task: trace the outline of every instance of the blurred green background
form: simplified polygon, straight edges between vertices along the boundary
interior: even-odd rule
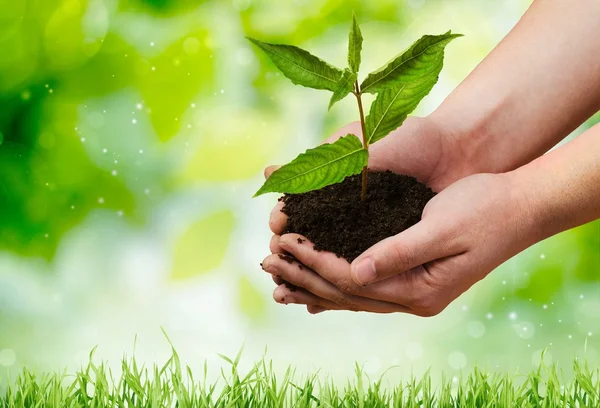
[[[299,45],[342,67],[352,9],[356,12],[365,37],[364,72],[373,70],[425,33],[460,32],[467,36],[450,46],[440,81],[415,114],[429,114],[516,23],[531,1],[519,0],[386,0],[367,2],[332,0],[204,0],[0,0],[0,376],[25,364],[45,369],[79,364],[97,344],[100,356],[117,360],[124,351],[131,351],[137,333],[136,353],[143,359],[154,360],[170,352],[158,327],[165,327],[186,361],[216,360],[216,353],[234,354],[245,342],[247,362],[260,358],[265,348],[279,365],[294,364],[302,370],[316,368],[342,376],[350,374],[355,361],[364,362],[367,373],[378,374],[391,365],[401,365],[400,372],[421,371],[431,366],[451,373],[476,364],[496,369],[526,368],[539,361],[541,349],[548,347],[547,359],[568,362],[587,345],[587,357],[597,363],[600,340],[596,310],[600,310],[600,224],[594,223],[549,239],[506,263],[439,316],[429,319],[337,313],[309,316],[302,308],[276,306],[271,300],[272,283],[257,265],[268,252],[267,218],[276,196],[249,199],[261,182],[264,165],[287,161],[357,116],[351,101],[344,101],[327,114],[328,95],[291,85],[243,36]]]

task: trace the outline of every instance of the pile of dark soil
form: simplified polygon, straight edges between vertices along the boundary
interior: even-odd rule
[[[288,217],[285,233],[297,233],[305,236],[313,242],[316,250],[330,251],[351,262],[368,248],[387,237],[395,235],[414,225],[421,219],[422,211],[426,204],[435,194],[432,190],[412,177],[397,174],[389,172],[369,172],[367,196],[366,200],[361,201],[361,175],[347,177],[343,182],[325,187],[319,190],[298,194],[287,194],[280,198],[285,204],[283,211]]]

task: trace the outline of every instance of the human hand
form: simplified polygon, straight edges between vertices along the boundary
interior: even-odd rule
[[[443,127],[437,125],[433,119],[427,118],[411,117],[406,119],[402,127],[394,131],[385,138],[370,146],[370,169],[379,171],[390,170],[396,173],[410,175],[425,183],[437,192],[455,180],[461,170],[466,172],[464,164],[466,161],[461,156],[464,150],[457,143],[453,143],[453,138],[444,133]],[[270,228],[274,234],[270,247],[272,253],[279,253],[283,251],[275,244],[285,229],[287,217],[282,211],[283,203],[279,201],[271,213],[269,224]],[[324,143],[330,143],[349,133],[354,134],[360,137],[362,134],[360,122],[354,122],[341,129],[328,138]],[[270,166],[264,171],[266,179],[279,166]],[[283,284],[282,280],[274,275],[273,280],[278,284]],[[460,169],[457,163],[462,164]]]
[[[325,310],[350,310],[386,313],[399,311],[424,316],[432,316],[441,312],[446,306],[503,262],[535,242],[530,233],[532,227],[526,202],[512,185],[512,179],[503,174],[478,174],[460,180],[444,190],[430,201],[424,209],[422,220],[408,230],[380,242],[367,250],[351,264],[329,252],[316,252],[310,242],[299,242],[297,233],[274,237],[271,243],[271,250],[290,253],[298,262],[275,253],[263,260],[263,269],[299,289],[293,290],[282,284],[275,289],[274,298],[279,303],[294,303],[307,305],[309,312],[316,313]]]

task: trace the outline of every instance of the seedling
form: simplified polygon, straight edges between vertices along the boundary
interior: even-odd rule
[[[361,198],[365,200],[367,191],[368,148],[372,144],[382,139],[399,126],[431,90],[437,81],[443,65],[444,49],[449,42],[462,35],[449,32],[441,35],[425,35],[383,67],[371,73],[359,84],[358,77],[363,39],[354,14],[349,36],[348,67],[342,70],[333,66],[304,50],[294,46],[267,43],[251,38],[247,38],[263,50],[280,71],[295,84],[333,92],[328,109],[351,93],[356,96],[362,132],[362,143],[356,135],[350,134],[330,144],[324,144],[308,150],[274,172],[257,192],[254,197],[270,192],[289,193],[301,193],[319,189],[342,181],[347,177],[362,172],[362,185]],[[376,98],[370,107],[369,113],[365,118],[362,100],[363,93],[376,94]]]

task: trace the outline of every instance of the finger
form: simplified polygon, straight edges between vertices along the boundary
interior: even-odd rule
[[[269,226],[272,232],[277,235],[281,235],[284,232],[287,221],[287,216],[282,211],[284,204],[282,201],[278,201],[278,202],[271,212],[269,222]]]
[[[305,305],[315,309],[330,310],[343,310],[342,307],[332,302],[317,296],[301,288],[290,289],[287,285],[280,285],[273,293],[274,300],[279,303],[289,304],[290,303]]]
[[[291,257],[280,254],[275,254],[267,257],[263,262],[263,269],[272,274],[278,275],[285,281],[293,285],[306,290],[321,298],[328,300],[347,310],[361,310],[379,313],[406,312],[410,312],[409,308],[402,305],[365,298],[344,293],[334,285],[324,279],[307,267],[300,264]]]
[[[322,298],[320,298],[313,294],[305,290],[300,288],[293,290],[290,289],[284,285],[280,285],[274,290],[273,295],[274,300],[278,303],[285,304],[299,304],[316,307],[327,308],[331,310],[342,310],[342,307],[332,302]]]
[[[405,306],[412,310],[412,305],[419,305],[422,301],[432,295],[433,290],[428,279],[427,273],[421,266],[412,269],[405,273],[398,274],[387,279],[365,286],[355,283],[350,274],[350,265],[343,259],[331,253],[322,251],[314,251],[312,242],[297,234],[287,234],[280,237],[279,245],[305,265],[309,266],[311,270],[329,282],[335,285],[343,293],[381,301],[393,303]]]
[[[273,282],[277,285],[281,285],[286,283],[285,282],[281,277],[275,275],[271,275],[272,277]]]
[[[341,258],[330,252],[324,251],[315,251],[313,243],[303,236],[298,234],[290,233],[281,236],[279,240],[279,246],[285,251],[292,255],[302,263],[330,282],[334,284],[344,291],[360,291],[363,286],[355,284],[350,275],[350,264],[343,258]]]
[[[273,236],[270,241],[269,246],[270,251],[274,254],[277,253],[282,253],[283,251],[279,244],[280,235],[273,235]]]
[[[358,285],[365,285],[388,278],[434,260],[456,254],[460,252],[450,234],[430,220],[423,220],[412,227],[397,235],[385,239],[372,246],[351,263],[351,277]]]
[[[272,165],[267,167],[266,167],[264,171],[264,175],[265,179],[268,179],[272,173],[281,167],[280,165]]]
[[[426,304],[439,297],[439,286],[436,282],[437,278],[431,276],[428,269],[423,266],[419,266],[410,270],[364,287],[361,296],[383,301],[391,302],[403,305],[411,309],[413,314],[419,314],[421,308]]]

